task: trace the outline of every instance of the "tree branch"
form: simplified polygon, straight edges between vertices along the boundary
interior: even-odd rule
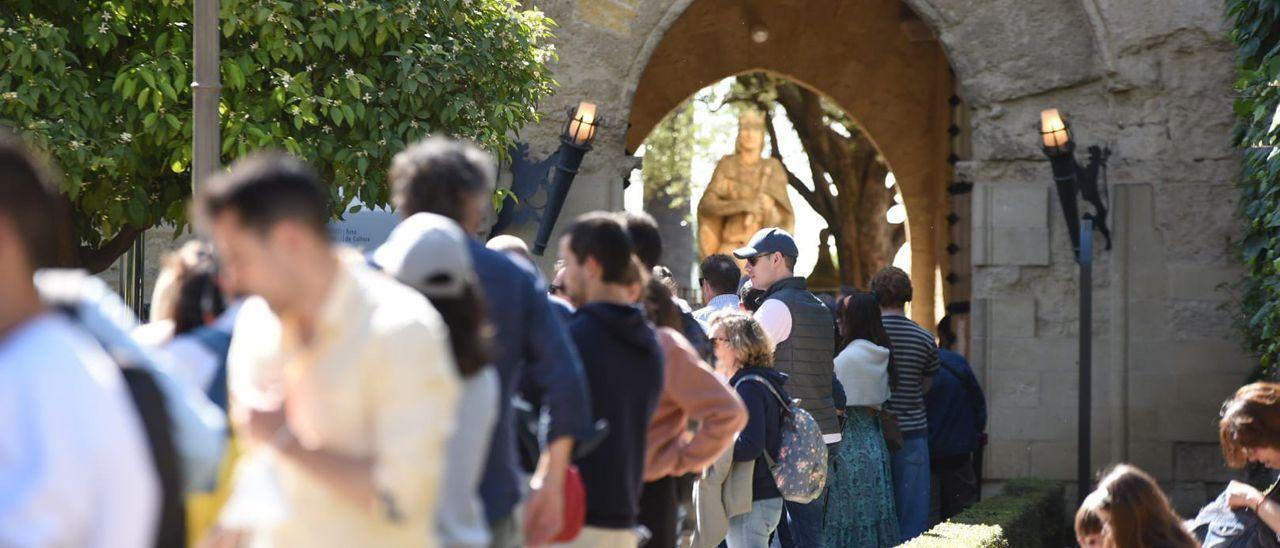
[[[108,268],[133,245],[136,239],[146,230],[125,225],[113,238],[96,248],[80,245],[78,251],[79,266],[95,274],[102,272]]]

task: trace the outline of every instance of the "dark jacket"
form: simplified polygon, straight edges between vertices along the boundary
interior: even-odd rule
[[[769,381],[784,399],[791,399],[783,387],[787,382],[789,376],[774,369],[765,367],[744,367],[730,381],[748,409],[748,423],[735,442],[733,460],[737,462],[755,461],[753,481],[753,500],[763,500],[781,497],[764,455],[766,450],[776,463],[781,447],[781,403],[766,387],[755,381],[742,379],[749,375],[757,375]]]
[[[943,458],[967,454],[979,450],[982,433],[985,429],[987,418],[985,399],[983,392],[967,361],[959,354],[940,348],[939,355],[941,366],[938,374],[933,378],[931,387],[924,397],[928,424],[928,444],[932,458]]]
[[[579,351],[591,394],[593,416],[608,421],[608,433],[593,451],[575,460],[583,479],[587,497],[586,525],[614,529],[632,527],[636,524],[642,487],[648,425],[659,400],[664,378],[664,358],[653,328],[639,307],[601,303],[590,303],[578,309],[570,326],[571,336]]]
[[[830,310],[806,288],[805,278],[793,277],[772,284],[766,293],[766,300],[775,299],[786,305],[792,317],[791,333],[787,339],[777,343],[774,353],[774,367],[789,376],[788,386],[793,396],[800,399],[799,405],[811,414],[818,423],[824,435],[841,433],[835,410],[832,383],[835,351],[834,326]]]
[[[536,387],[548,409],[549,420],[547,438],[554,439],[567,435],[582,439],[590,436],[592,421],[589,411],[589,397],[578,355],[570,343],[564,325],[548,304],[546,290],[537,274],[519,266],[504,255],[472,240],[468,245],[484,295],[487,317],[494,327],[494,364],[500,376],[500,410],[481,483],[480,494],[485,507],[486,518],[491,522],[509,515],[521,498],[522,473],[518,463],[514,412],[510,402],[521,380]]]

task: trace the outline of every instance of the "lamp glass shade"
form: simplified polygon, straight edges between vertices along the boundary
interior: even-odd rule
[[[593,139],[596,129],[596,105],[591,103],[581,102],[576,110],[567,131],[567,137],[577,144],[587,144]]]
[[[1041,133],[1044,147],[1055,149],[1065,147],[1071,140],[1070,131],[1060,113],[1058,109],[1047,109],[1041,112]]]

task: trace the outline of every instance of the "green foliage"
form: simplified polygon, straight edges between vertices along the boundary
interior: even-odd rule
[[[934,527],[921,536],[903,545],[910,548],[997,548],[1017,547],[1021,548],[1058,547],[1068,545],[1068,535],[1065,518],[1063,483],[1054,481],[1033,479],[1010,480],[1001,495],[979,502],[947,522]]]
[[[431,133],[470,137],[493,151],[505,151],[513,133],[538,117],[537,102],[551,93],[553,84],[546,62],[555,56],[549,40],[553,23],[539,11],[522,9],[518,0],[341,1],[291,0],[221,0],[221,148],[223,165],[258,148],[280,148],[308,160],[330,181],[335,214],[342,214],[356,197],[369,206],[385,205],[390,197],[383,178],[390,156],[415,139]],[[66,174],[64,188],[74,207],[78,236],[91,249],[130,228],[185,222],[184,200],[190,195],[193,0],[6,0],[0,7],[0,119],[46,151]]]
[[[656,126],[643,143],[644,154],[642,174],[646,201],[662,198],[670,209],[687,207],[690,202],[690,187],[692,166],[697,143],[696,130],[694,123],[694,110],[690,102],[685,101]]]
[[[1280,352],[1280,203],[1280,154],[1276,148],[1280,141],[1280,0],[1226,0],[1227,16],[1232,26],[1230,37],[1238,47],[1235,113],[1238,119],[1234,139],[1243,152],[1243,166],[1239,181],[1242,192],[1241,212],[1244,225],[1240,248],[1247,273],[1243,288],[1240,322],[1248,345],[1260,358],[1259,375],[1273,375]]]

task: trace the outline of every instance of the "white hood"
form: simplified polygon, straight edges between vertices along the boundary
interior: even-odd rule
[[[848,406],[859,406],[881,405],[889,398],[890,392],[888,370],[890,350],[866,340],[860,339],[851,343],[835,357],[835,372],[845,391]]]

